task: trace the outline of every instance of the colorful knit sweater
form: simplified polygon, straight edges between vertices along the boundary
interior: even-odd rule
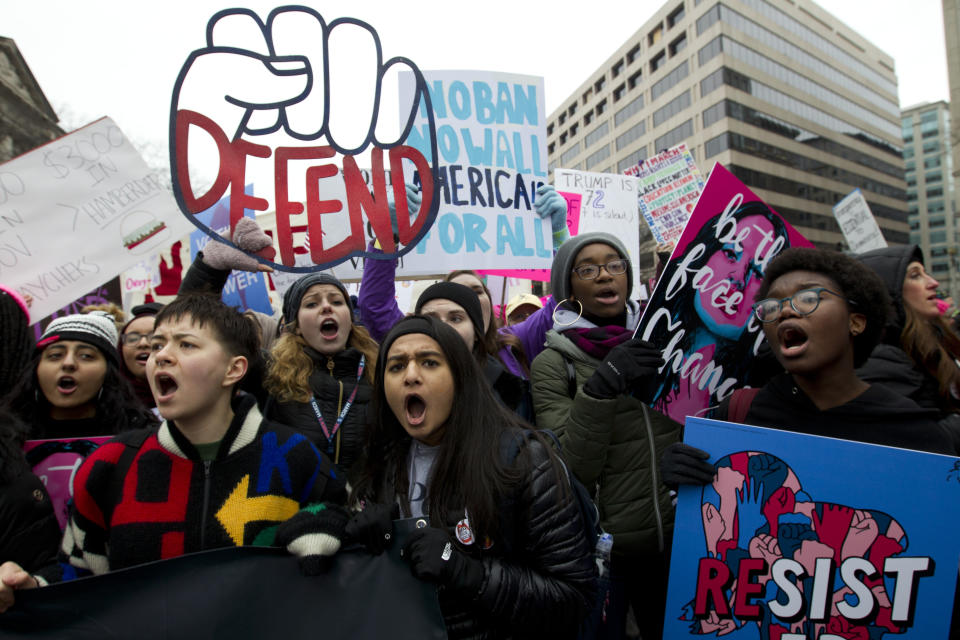
[[[176,425],[166,420],[158,430],[128,432],[101,446],[80,466],[74,481],[74,507],[63,538],[59,566],[41,571],[40,578],[52,582],[90,573],[95,574],[208,549],[248,545],[273,545],[278,525],[302,511],[311,514],[313,540],[330,538],[318,553],[332,554],[339,546],[339,531],[324,531],[327,519],[320,517],[326,505],[342,505],[346,499],[346,485],[323,454],[302,435],[285,426],[264,420],[251,396],[240,393],[233,403],[235,416],[222,441],[215,459],[206,463]]]

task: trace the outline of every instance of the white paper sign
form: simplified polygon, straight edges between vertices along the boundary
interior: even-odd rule
[[[639,267],[639,225],[636,177],[618,174],[595,173],[565,169],[556,169],[554,173],[556,190],[560,192],[581,194],[580,220],[577,235],[589,232],[604,232],[612,234],[621,240],[628,249],[632,266],[634,287],[640,284]]]
[[[884,248],[888,246],[866,200],[858,188],[846,196],[833,207],[833,213],[850,248],[855,253],[860,253],[876,249]]]
[[[104,118],[0,166],[0,281],[34,297],[32,317],[44,317],[91,290],[193,229],[180,213],[172,197],[112,120]]]

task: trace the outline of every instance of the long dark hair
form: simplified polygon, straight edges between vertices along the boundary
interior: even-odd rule
[[[493,538],[499,530],[498,506],[502,498],[525,476],[529,462],[522,447],[520,459],[528,462],[516,465],[502,459],[500,448],[505,432],[530,428],[496,400],[475,359],[461,337],[452,328],[434,318],[413,315],[400,321],[390,333],[422,333],[434,339],[445,356],[453,377],[455,400],[445,426],[444,436],[427,485],[427,509],[434,526],[451,525],[450,516],[468,511],[471,527],[481,541],[486,536]],[[392,339],[389,334],[381,345],[376,371],[371,416],[364,459],[357,466],[352,502],[357,505],[364,501],[391,503],[399,497],[404,509],[409,505],[407,460],[411,439],[387,403],[384,386],[385,364]],[[532,436],[543,442],[540,436]]]
[[[728,363],[734,368],[723,370],[724,378],[731,377],[738,379],[738,387],[743,385],[752,365],[755,334],[748,338],[746,328],[737,341],[716,336],[716,349],[713,360]],[[697,333],[696,329],[704,325],[699,318],[683,316],[687,311],[694,308],[694,301],[698,292],[688,283],[669,304],[677,310],[671,317],[671,323],[681,321],[685,331],[676,347],[687,356],[692,347]],[[788,232],[782,219],[759,200],[743,204],[734,211],[733,216],[737,222],[749,217],[760,216],[770,222],[773,228],[774,238],[782,237],[785,241],[783,249],[790,247]],[[706,262],[718,251],[722,250],[722,244],[716,236],[716,226],[722,214],[717,214],[706,222],[687,246],[687,250],[702,244],[706,247],[703,256],[689,266],[698,267]],[[668,366],[662,373],[662,389],[653,407],[666,413],[665,401],[671,390],[677,388],[681,377]],[[655,344],[664,346],[668,343],[673,332],[667,330],[666,323],[659,323],[657,328],[648,339]],[[660,280],[666,285],[679,266],[680,260],[676,258],[667,265]],[[754,301],[744,299],[741,304],[752,305]],[[655,298],[651,303],[656,304],[659,300]]]
[[[109,432],[116,433],[135,428],[156,424],[157,420],[153,413],[143,406],[129,382],[120,372],[117,364],[106,357],[106,371],[101,390],[95,401],[97,420],[106,427]],[[31,428],[31,437],[43,437],[43,433],[37,433],[40,424],[44,422],[51,406],[40,387],[36,372],[43,351],[34,355],[30,362],[29,369],[17,384],[0,401],[0,408],[7,408]]]
[[[957,364],[957,360],[960,356],[960,339],[953,332],[941,316],[931,319],[923,318],[908,305],[904,303],[903,308],[906,318],[906,323],[900,335],[900,342],[903,349],[923,371],[938,381],[938,405],[942,413],[960,412],[960,400],[954,397],[953,390],[960,386],[960,369]]]

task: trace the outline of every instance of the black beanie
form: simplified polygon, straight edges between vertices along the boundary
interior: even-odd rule
[[[351,318],[353,313],[350,296],[342,282],[330,274],[317,272],[308,274],[295,281],[285,293],[283,299],[283,319],[286,324],[296,321],[302,298],[311,287],[318,284],[326,284],[335,286],[340,290],[351,313]]]
[[[423,306],[430,300],[441,299],[452,301],[463,308],[472,322],[479,342],[483,343],[484,329],[482,310],[477,293],[465,286],[454,282],[440,282],[432,285],[423,291],[416,304],[415,313],[421,314]]]

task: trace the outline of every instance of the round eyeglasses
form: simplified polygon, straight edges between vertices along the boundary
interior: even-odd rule
[[[784,302],[789,301],[791,307],[799,316],[806,316],[811,314],[818,308],[821,298],[821,293],[828,293],[846,300],[850,304],[855,304],[853,300],[845,299],[842,295],[823,287],[817,287],[798,291],[791,296],[779,299],[775,298],[766,298],[755,303],[754,310],[756,317],[763,323],[769,323],[777,320],[780,316]]]
[[[125,345],[131,346],[135,345],[139,343],[141,339],[145,339],[149,340],[150,334],[144,333],[133,332],[129,332],[123,335],[123,341]]]
[[[619,259],[608,262],[604,265],[588,264],[582,265],[572,270],[583,280],[589,280],[596,279],[599,275],[601,269],[605,269],[609,275],[613,276],[625,273],[629,265],[629,261],[625,259]]]

